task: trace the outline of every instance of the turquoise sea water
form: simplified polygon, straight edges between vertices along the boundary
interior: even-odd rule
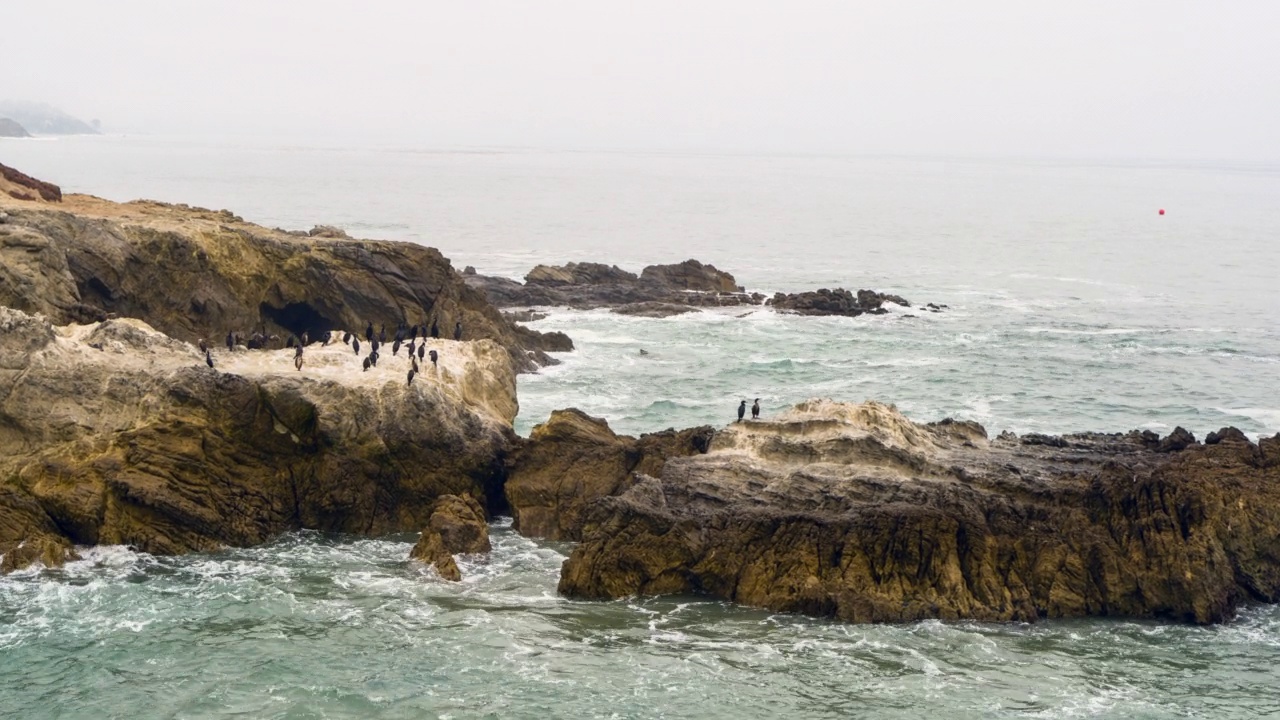
[[[800,318],[741,308],[654,320],[557,309],[533,327],[567,331],[579,347],[560,365],[520,379],[521,433],[558,407],[579,406],[629,433],[730,420],[739,399],[760,397],[766,413],[812,395],[894,402],[912,418],[969,417],[998,432],[1190,428],[1197,436],[1230,423],[1255,436],[1280,432],[1280,376],[1278,167],[1245,163],[1200,164],[923,158],[703,156],[307,147],[248,141],[102,137],[0,142],[0,161],[65,187],[121,200],[144,197],[229,209],[261,224],[293,228],[335,223],[356,234],[434,244],[461,266],[517,278],[539,261],[604,260],[631,269],[694,257],[734,273],[751,290],[870,287],[951,306],[939,315],[906,309],[879,318]],[[493,557],[466,560],[462,586],[445,584],[405,563],[412,537],[367,539],[292,535],[260,548],[178,558],[157,558],[103,547],[61,571],[33,570],[0,580],[0,710],[18,717],[768,717],[1280,717],[1280,609],[1256,606],[1222,627],[1200,628],[1109,620],[1003,625],[924,623],[866,628],[767,613],[689,597],[581,604],[556,597],[554,584],[567,547],[525,540],[498,523]]]

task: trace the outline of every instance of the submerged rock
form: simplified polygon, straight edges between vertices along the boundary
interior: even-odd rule
[[[708,453],[673,457],[631,483],[573,488],[584,477],[617,477],[616,439],[578,419],[544,450],[543,473],[560,476],[560,483],[545,480],[538,525],[583,539],[564,564],[559,591],[574,598],[615,598],[635,594],[698,593],[773,610],[831,616],[854,622],[909,621],[930,618],[1000,621],[1092,615],[1163,617],[1200,623],[1222,621],[1245,600],[1280,601],[1280,437],[1260,443],[1235,442],[1157,449],[1142,435],[1070,435],[1058,442],[1025,443],[1008,434],[992,440],[973,422],[912,423],[888,405],[808,401],[770,420],[735,424],[715,434]],[[572,507],[564,499],[575,495],[595,497],[588,505]]]
[[[432,565],[441,578],[458,583],[462,578],[461,573],[452,554],[446,546],[442,536],[438,531],[429,528],[424,530],[419,540],[411,550],[410,555],[410,560],[417,560]]]
[[[466,495],[488,503],[501,502],[502,458],[515,440],[510,424],[516,412],[515,379],[506,351],[493,341],[449,342],[438,366],[425,370],[410,387],[403,380],[410,360],[388,354],[367,373],[346,345],[310,346],[303,370],[295,370],[293,351],[213,352],[214,370],[195,347],[161,334],[137,320],[123,319],[83,326],[54,327],[44,319],[0,307],[0,383],[10,389],[0,403],[0,552],[8,554],[23,543],[51,541],[61,545],[126,544],[158,555],[257,544],[280,532],[303,528],[370,535],[416,531],[428,526],[442,496]]]

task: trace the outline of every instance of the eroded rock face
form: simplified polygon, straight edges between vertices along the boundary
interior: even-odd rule
[[[449,581],[458,582],[462,579],[461,573],[452,554],[446,546],[443,537],[438,531],[429,528],[424,530],[419,540],[411,550],[410,559],[432,565],[441,578]]]
[[[488,553],[491,549],[485,512],[479,502],[469,495],[444,495],[438,499],[428,524],[429,529],[440,534],[445,548],[452,554]]]
[[[0,553],[8,553],[23,542],[51,540],[69,549],[72,544],[127,544],[158,555],[257,544],[278,533],[303,528],[372,535],[416,531],[428,525],[441,495],[464,495],[499,503],[504,455],[515,439],[509,425],[517,410],[514,377],[506,350],[492,341],[433,341],[441,347],[439,367],[427,366],[409,386],[404,382],[410,360],[388,354],[371,371],[362,371],[360,358],[343,344],[308,347],[302,371],[295,370],[293,351],[213,352],[214,370],[193,346],[168,337],[133,319],[57,328],[42,319],[0,307],[0,385],[10,389],[0,402]]]
[[[769,421],[738,423],[716,434],[707,454],[675,458],[615,496],[603,496],[580,512],[582,541],[564,565],[559,589],[573,598],[614,598],[628,595],[696,592],[749,605],[867,622],[970,618],[997,621],[1096,615],[1170,618],[1200,623],[1224,620],[1245,599],[1280,601],[1280,439],[1187,446],[1164,452],[1144,434],[1064,436],[1061,443],[1025,442],[1010,434],[991,440],[973,423],[913,424],[887,405],[810,401]]]
[[[319,226],[309,235],[267,229],[244,221],[231,213],[144,201],[121,204],[81,195],[67,196],[56,210],[41,202],[19,202],[3,196],[0,205],[8,217],[0,227],[0,305],[47,316],[57,324],[95,322],[114,317],[136,317],[174,338],[192,342],[204,336],[214,344],[229,332],[301,337],[304,331],[317,340],[328,330],[364,328],[368,322],[394,329],[400,323],[421,326],[423,335],[434,318],[447,336],[460,320],[467,339],[489,338],[508,350],[518,372],[552,362],[543,347],[563,348],[563,336],[544,342],[540,333],[516,326],[462,280],[438,250],[410,243],[352,239],[339,229]],[[16,173],[22,192],[61,199],[56,187]]]
[[[539,265],[529,272],[523,284],[510,279],[471,274],[463,276],[467,284],[483,292],[491,302],[501,307],[564,306],[583,309],[602,308],[630,308],[633,314],[644,314],[641,309],[661,306],[706,307],[761,304],[763,296],[744,293],[731,274],[693,259],[675,265],[655,265],[644,268],[639,276],[620,268],[599,263],[572,263],[562,266]]]
[[[562,540],[578,540],[583,526],[582,513],[589,504],[600,498],[620,494],[634,483],[636,474],[659,474],[668,459],[706,451],[712,430],[708,427],[648,434],[637,438],[615,435],[605,420],[589,416],[576,409],[554,411],[548,421],[535,427],[528,440],[512,456],[504,493],[514,518],[513,527],[526,536]]]
[[[860,290],[855,294],[842,288],[824,289],[793,294],[777,293],[768,302],[774,309],[806,315],[840,315],[854,317],[864,314],[883,314],[887,312],[883,305],[888,302],[910,308],[910,303],[900,296],[881,293],[869,290]]]

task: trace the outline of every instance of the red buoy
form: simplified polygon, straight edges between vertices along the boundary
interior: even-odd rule
[[[1165,215],[1165,211],[1162,207],[1160,210],[1159,208],[1158,214],[1162,216]]]

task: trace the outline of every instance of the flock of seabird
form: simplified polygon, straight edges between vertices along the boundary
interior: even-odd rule
[[[433,319],[430,327],[415,325],[410,326],[402,321],[396,328],[391,347],[392,356],[396,356],[402,347],[406,347],[411,366],[407,376],[407,384],[411,386],[415,376],[421,372],[419,362],[429,358],[434,368],[438,366],[439,355],[436,349],[426,350],[427,338],[439,339],[439,327],[437,321]],[[369,352],[361,361],[363,372],[375,367],[380,359],[379,350],[384,348],[387,342],[386,324],[381,325],[379,332],[375,333],[373,323],[368,321],[363,336]],[[279,340],[278,336],[255,331],[247,341],[239,332],[228,331],[225,341],[228,351],[232,351],[238,345],[244,345],[250,349],[265,349],[271,344]],[[285,348],[295,348],[294,365],[296,370],[301,371],[304,363],[304,348],[311,343],[309,335],[305,330],[300,337],[290,334],[285,343]],[[360,336],[344,331],[341,341],[352,348],[358,358],[361,348]],[[205,356],[205,361],[209,368],[216,368],[207,340],[200,338],[197,345]],[[454,341],[461,341],[463,336],[462,322],[456,322],[453,332]],[[334,333],[327,330],[319,340],[324,347],[333,341]]]

